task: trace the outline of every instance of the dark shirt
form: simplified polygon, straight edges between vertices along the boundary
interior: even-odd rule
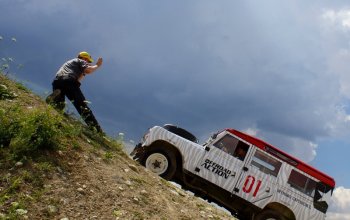
[[[74,58],[74,59],[68,61],[62,65],[56,74],[56,79],[61,78],[78,80],[80,76],[84,73],[84,71],[89,65],[87,61],[78,58]]]

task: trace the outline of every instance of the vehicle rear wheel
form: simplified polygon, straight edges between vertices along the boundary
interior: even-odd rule
[[[257,215],[254,219],[255,220],[285,220],[284,216],[279,213],[276,211],[269,209],[265,210],[264,210]]]
[[[167,180],[171,180],[175,175],[177,165],[175,156],[173,152],[168,150],[158,149],[159,150],[154,150],[150,152],[146,155],[142,164],[148,169],[154,173],[155,173],[163,178]]]

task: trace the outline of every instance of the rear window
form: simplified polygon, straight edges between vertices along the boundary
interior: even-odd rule
[[[316,181],[315,181],[301,173],[296,171],[297,170],[292,170],[288,180],[288,182],[291,186],[292,187],[309,196],[314,197],[315,193],[315,189],[317,184]]]

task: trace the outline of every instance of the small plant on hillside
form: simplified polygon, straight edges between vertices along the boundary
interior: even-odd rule
[[[21,118],[17,135],[11,140],[10,147],[13,151],[15,155],[20,157],[27,154],[35,151],[38,149],[56,149],[59,145],[60,138],[63,137],[64,134],[62,130],[63,126],[61,122],[62,122],[62,118],[55,115],[51,114],[49,110],[44,111],[40,110],[35,110]]]
[[[117,137],[110,139],[105,138],[105,140],[109,143],[109,147],[112,149],[116,150],[117,151],[121,151],[123,147],[124,137],[124,133],[119,133]]]
[[[25,156],[32,156],[37,150],[44,149],[57,149],[60,145],[62,139],[70,134],[76,134],[76,132],[71,130],[74,128],[63,123],[63,116],[53,113],[51,108],[31,110],[23,109],[19,106],[14,106],[8,109],[0,108],[0,155],[7,153],[12,155],[12,160],[18,160]]]
[[[105,152],[104,156],[104,160],[107,161],[108,161],[112,160],[114,156],[112,152]]]
[[[0,100],[13,99],[16,97],[18,96],[13,92],[12,92],[8,89],[6,85],[2,84],[0,84]]]
[[[0,58],[0,73],[4,73],[2,74],[7,75],[11,73],[10,70],[14,63],[15,63],[14,58],[7,56]],[[14,37],[11,37],[11,41],[12,43],[16,43],[17,41],[18,40]],[[17,67],[19,69],[20,69],[24,66],[22,64],[18,64]],[[1,35],[0,38],[0,42],[4,40],[4,39]]]
[[[6,110],[0,107],[0,149],[9,146],[11,140],[16,134],[19,127],[19,122],[18,118],[20,117],[20,108],[17,106],[10,108],[9,111]]]
[[[26,92],[29,92],[31,90],[29,89],[27,87],[26,88],[24,84],[23,86],[23,82],[16,82],[16,84],[17,88]]]

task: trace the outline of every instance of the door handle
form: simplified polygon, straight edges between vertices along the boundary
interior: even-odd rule
[[[270,192],[270,187],[266,187],[268,188],[264,191],[268,193]]]

